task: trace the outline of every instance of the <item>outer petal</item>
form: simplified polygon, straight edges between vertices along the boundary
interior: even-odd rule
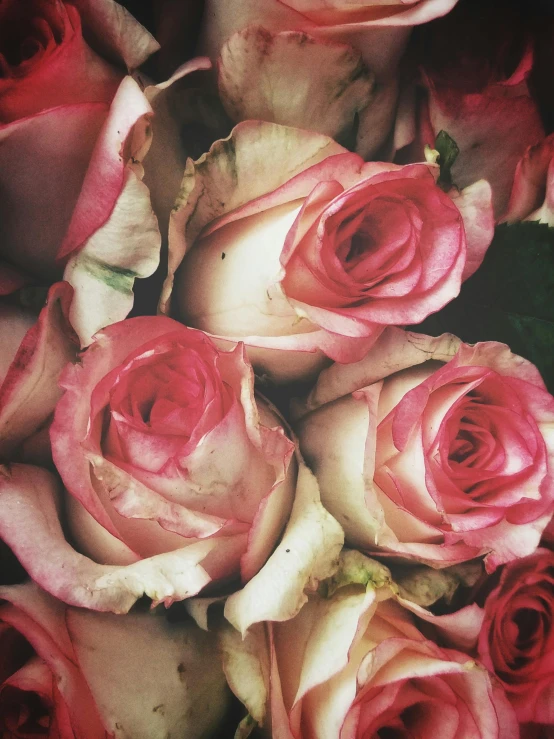
[[[193,72],[209,70],[212,66],[210,60],[204,57],[198,57],[181,66],[168,80],[160,84],[146,86],[144,93],[153,110],[152,127],[153,133],[152,144],[144,160],[145,176],[144,180],[149,189],[154,210],[159,220],[160,230],[165,241],[168,231],[169,217],[179,191],[188,156],[186,142],[183,142],[182,125],[189,122],[187,116],[191,114],[186,96],[189,84],[188,75]]]
[[[490,184],[484,180],[480,180],[457,192],[450,192],[453,201],[461,213],[465,229],[467,244],[467,251],[465,267],[462,276],[462,281],[468,279],[478,268],[481,264],[494,235],[494,218],[492,206],[492,190]]]
[[[130,71],[142,65],[149,56],[160,48],[153,36],[140,24],[136,20],[126,8],[113,0],[73,0],[73,4],[78,8],[83,22],[85,39],[98,51],[114,61],[124,63]]]
[[[344,44],[320,41],[299,31],[273,33],[260,26],[248,26],[227,39],[221,50],[218,62],[218,83],[220,95],[228,113],[234,121],[253,119],[270,121],[285,125],[311,129],[340,140],[352,131],[355,117],[372,101],[373,76],[363,63],[360,53]],[[297,76],[299,68],[305,71],[302,77]]]
[[[265,624],[261,623],[251,626],[244,637],[228,623],[224,622],[217,634],[219,645],[221,650],[224,670],[229,684],[234,693],[247,708],[252,719],[259,725],[264,725],[269,693],[269,649]]]
[[[65,283],[58,283],[50,289],[47,304],[43,309],[36,324],[28,331],[9,369],[0,389],[0,455],[5,459],[25,439],[38,430],[52,412],[62,393],[58,386],[58,380],[65,365],[75,360],[78,348],[74,334],[68,322],[69,306],[73,290]]]
[[[517,165],[508,207],[502,219],[508,223],[512,223],[524,220],[538,220],[554,226],[554,134],[533,146],[529,147]]]
[[[12,305],[0,304],[0,340],[3,350],[2,356],[0,356],[0,388],[14,359],[27,332],[36,323],[36,315],[28,311],[26,311]]]
[[[335,364],[321,373],[315,387],[304,402],[295,405],[295,415],[298,419],[306,413],[334,400],[379,381],[400,370],[415,366],[432,359],[445,362],[450,360],[456,353],[461,343],[459,339],[451,334],[444,334],[435,338],[388,326],[382,334],[378,341],[362,360],[348,365]]]
[[[164,739],[168,734],[193,739],[214,735],[224,716],[229,696],[215,639],[190,622],[169,623],[163,613],[132,613],[124,617],[70,608],[67,614],[67,624],[80,667],[90,687],[106,729],[117,739]]]
[[[70,316],[71,323],[78,335],[82,346],[90,344],[93,335],[102,328],[124,319],[132,309],[134,298],[133,289],[135,278],[144,278],[152,275],[158,266],[161,240],[156,219],[152,210],[148,189],[141,181],[142,171],[140,164],[131,163],[125,169],[123,187],[106,222],[89,238],[78,252],[71,255],[64,272],[64,278],[74,287],[75,295],[71,305]]]
[[[336,567],[338,555],[343,543],[343,533],[339,525],[325,510],[319,501],[319,492],[315,478],[305,465],[299,460],[299,472],[295,499],[290,519],[279,545],[261,570],[239,591],[228,598],[225,609],[225,617],[243,635],[251,625],[265,620],[282,621],[293,617],[307,600],[306,590],[315,589],[319,581],[331,575]]]
[[[108,219],[125,184],[126,167],[132,159],[142,160],[147,151],[150,142],[146,133],[148,129],[148,122],[142,118],[153,112],[134,78],[126,77],[122,82],[112,102],[109,115],[104,125],[94,149],[90,163],[66,234],[58,252],[58,259],[62,259],[81,247]]]
[[[149,597],[156,603],[163,602],[167,605],[196,593],[209,582],[209,577],[200,564],[213,548],[213,542],[204,542],[124,566],[99,565],[77,552],[65,541],[60,522],[60,490],[57,482],[51,474],[36,467],[14,465],[0,469],[0,536],[10,547],[32,578],[49,592],[67,604],[116,613],[126,613],[143,594]]]
[[[284,4],[322,25],[347,25],[366,27],[376,25],[394,26],[399,25],[415,25],[428,22],[449,12],[456,4],[458,0],[392,0],[388,2],[373,1],[352,3],[348,2],[327,2],[327,0],[284,0]]]
[[[16,628],[29,642],[37,653],[47,664],[63,697],[70,719],[72,732],[79,739],[98,739],[107,736],[88,686],[76,664],[75,656],[65,621],[65,606],[38,588],[35,583],[29,582],[22,585],[0,587],[0,599],[9,602],[10,606],[0,605],[0,619]]]
[[[0,201],[0,241],[2,254],[25,270],[31,269],[43,278],[55,278],[62,272],[54,263],[55,257],[70,222],[99,132],[106,119],[109,107],[102,103],[85,103],[55,108],[0,127],[0,181],[3,195]]]

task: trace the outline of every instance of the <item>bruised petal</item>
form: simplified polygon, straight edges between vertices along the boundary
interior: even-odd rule
[[[78,8],[85,27],[85,36],[96,49],[114,61],[125,64],[130,71],[142,65],[150,55],[159,49],[159,45],[152,35],[138,22],[124,6],[112,0],[74,0],[73,4]]]
[[[345,45],[322,41],[297,31],[275,33],[260,26],[249,26],[227,39],[221,50],[218,62],[218,87],[224,106],[233,120],[258,119],[301,128],[308,128],[338,139],[352,128],[355,118],[372,100],[373,76],[363,63],[360,53]],[[299,78],[298,69],[305,69],[305,74]],[[306,107],[306,100],[310,101],[309,112]]]
[[[88,683],[107,731],[117,736],[123,726],[127,735],[137,739],[148,739],[176,731],[176,735],[196,739],[212,734],[221,723],[229,702],[229,696],[215,640],[211,634],[205,633],[190,622],[170,623],[163,613],[132,613],[123,618],[117,615],[70,608],[67,614],[68,628],[80,667]]]

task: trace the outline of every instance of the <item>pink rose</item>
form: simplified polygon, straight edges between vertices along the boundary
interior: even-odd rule
[[[163,616],[137,613],[123,617],[68,608],[30,583],[0,588],[0,730],[5,737],[47,736],[51,739],[105,739],[121,734],[138,739],[166,736],[169,731],[194,739],[211,734],[222,720],[228,701],[228,693],[215,643],[211,637],[190,623],[168,624]]]
[[[392,0],[385,4],[379,0],[328,3],[320,0],[267,0],[262,4],[254,0],[207,0],[199,49],[219,64],[218,83],[223,103],[234,121],[257,118],[310,129],[333,136],[354,136],[356,151],[365,158],[372,157],[387,138],[394,118],[398,88],[398,66],[413,27],[449,12],[458,0]],[[309,110],[304,104],[307,97],[311,100]],[[353,124],[356,117],[360,126]]]
[[[357,361],[370,348],[386,325],[417,323],[458,295],[461,282],[478,267],[491,240],[493,225],[488,184],[481,182],[463,192],[446,195],[436,184],[437,168],[426,163],[407,167],[380,163],[365,163],[326,137],[267,123],[248,122],[237,125],[229,139],[218,142],[194,164],[189,163],[170,228],[170,274],[161,302],[166,311],[175,271],[174,305],[185,322],[221,338],[244,341],[255,366],[275,380],[297,379],[322,367],[326,357],[342,362]]]
[[[546,549],[538,549],[534,554],[506,565],[502,572],[499,584],[490,594],[484,603],[485,616],[478,643],[478,655],[487,668],[496,675],[505,689],[520,722],[554,725],[554,553]]]
[[[70,319],[85,346],[98,328],[125,317],[131,308],[134,278],[151,274],[158,264],[160,238],[140,164],[150,145],[149,117],[152,111],[138,84],[124,73],[142,63],[158,47],[154,39],[114,0],[77,0],[69,4],[58,0],[31,0],[23,5],[16,0],[6,0],[0,8],[0,148],[0,253],[3,259],[47,283],[64,276],[77,290]],[[91,293],[95,303],[94,317],[90,315]]]
[[[522,28],[523,22],[518,11],[508,6],[500,14],[494,5],[477,9],[473,4],[461,2],[448,15],[420,29],[421,77],[414,89],[410,83],[401,95],[394,139],[396,150],[411,144],[399,154],[398,162],[420,161],[426,144],[432,146],[438,133],[444,129],[457,143],[460,153],[452,169],[453,182],[462,188],[480,178],[486,179],[492,187],[495,215],[498,220],[505,214],[516,165],[528,146],[535,144],[543,138],[544,130],[539,110],[529,91],[529,79],[533,65],[533,47]]]
[[[554,418],[554,402],[535,367],[500,343],[486,342],[470,347],[447,333],[438,339],[389,328],[362,361],[346,366],[337,364],[322,373],[303,410],[313,411],[304,416],[297,427],[302,451],[318,478],[324,504],[345,528],[347,541],[358,548],[421,561],[439,567],[485,555],[488,570],[513,559],[533,553],[554,510],[554,486],[552,476],[552,437],[549,430]]]
[[[98,334],[79,365],[69,365],[60,382],[66,393],[57,405],[51,436],[54,461],[67,489],[67,515],[72,536],[81,550],[98,562],[122,566],[143,561],[145,569],[161,567],[159,589],[174,577],[177,584],[168,596],[151,597],[168,603],[195,593],[208,582],[237,577],[247,581],[260,569],[273,549],[290,512],[295,481],[294,446],[285,434],[279,418],[265,400],[254,396],[252,370],[243,357],[242,346],[230,352],[219,352],[207,336],[164,317],[143,317],[115,324]],[[202,559],[202,571],[178,567],[180,556]],[[81,585],[76,581],[74,598]]]
[[[252,697],[266,694],[271,718],[271,736],[281,739],[327,739],[402,736],[490,739],[519,736],[514,713],[502,690],[492,681],[484,668],[459,651],[440,647],[425,638],[415,626],[411,614],[392,599],[390,584],[381,579],[378,563],[369,561],[366,566],[358,561],[352,572],[342,567],[332,580],[327,596],[313,595],[292,620],[267,624],[269,640],[268,679],[264,686],[254,679],[245,685],[240,673],[227,669],[236,693],[248,698],[249,711],[256,707]],[[261,648],[256,651],[263,666],[264,654]],[[259,713],[265,728],[266,717]]]

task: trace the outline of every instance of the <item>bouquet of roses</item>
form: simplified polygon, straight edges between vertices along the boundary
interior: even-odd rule
[[[163,0],[148,3],[107,0],[0,0],[0,721],[0,735],[9,739],[177,739],[271,737],[278,739],[543,739],[554,736],[554,401],[554,164],[553,11],[546,2],[497,4],[476,0]]]

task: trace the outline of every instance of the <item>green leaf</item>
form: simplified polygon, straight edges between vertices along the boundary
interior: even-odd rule
[[[509,226],[504,224],[496,228],[495,236],[481,267],[463,286],[459,297],[415,328],[425,333],[436,334],[449,331],[469,343],[492,340],[508,344],[513,352],[526,358],[537,366],[552,393],[554,386],[554,228],[535,222],[525,222]]]
[[[446,189],[450,188],[452,184],[452,179],[451,170],[459,154],[459,148],[453,138],[445,131],[441,130],[437,135],[435,142],[435,149],[439,154],[438,163],[440,167],[440,172],[438,184]]]

